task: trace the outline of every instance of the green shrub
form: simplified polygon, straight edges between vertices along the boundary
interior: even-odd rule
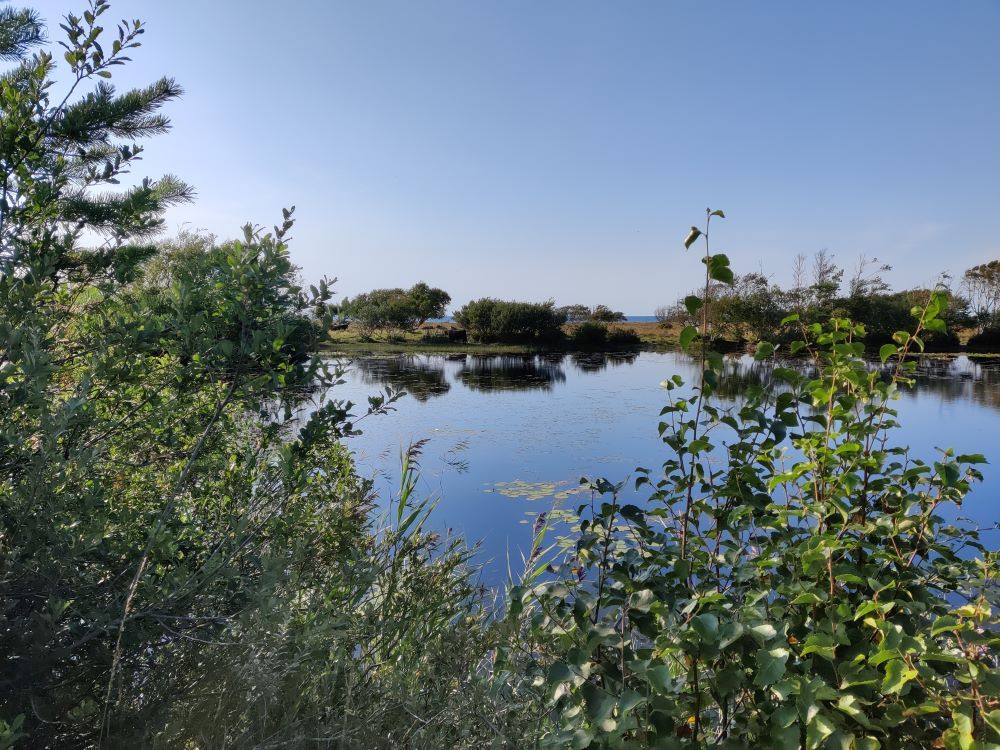
[[[1000,741],[1000,638],[995,607],[998,554],[982,545],[977,531],[946,522],[940,508],[959,505],[980,474],[981,455],[956,455],[948,450],[926,463],[889,441],[898,423],[892,405],[916,364],[906,356],[924,330],[940,330],[945,295],[934,293],[919,312],[913,336],[903,333],[880,350],[880,359],[896,363],[889,381],[864,363],[863,328],[842,319],[806,325],[789,318],[799,337],[790,348],[808,350],[820,368],[816,377],[774,363],[771,344],[759,344],[755,359],[772,364],[765,386],[746,389],[737,405],[728,407],[714,398],[724,358],[693,345],[702,332],[686,329],[681,342],[702,361],[704,375],[690,396],[678,375],[664,382],[669,394],[659,431],[668,450],[660,472],[638,469],[637,487],[649,487],[649,499],[640,505],[621,504],[622,483],[587,481],[595,500],[578,508],[575,533],[559,542],[549,557],[546,524],[535,530],[532,561],[523,583],[510,591],[510,643],[499,651],[498,666],[507,679],[518,673],[538,692],[543,747],[894,748],[929,747],[989,747]],[[707,253],[707,276],[725,281],[727,261]]]
[[[339,313],[344,318],[358,326],[363,337],[369,337],[377,331],[385,331],[390,337],[406,332],[414,331],[428,319],[444,315],[450,296],[441,289],[431,288],[422,281],[407,290],[398,288],[388,289],[378,289],[344,300],[339,307]]]
[[[506,301],[489,298],[484,298],[467,303],[455,313],[455,320],[468,331],[470,341],[485,342],[512,342],[543,343],[557,341],[563,337],[562,326],[565,322],[565,315],[556,309],[553,302],[533,303]]]
[[[606,344],[608,339],[609,331],[608,327],[603,323],[592,321],[586,321],[573,327],[569,337],[570,344],[575,347],[582,349],[592,349],[603,348]]]
[[[599,304],[590,312],[590,319],[594,321],[609,323],[625,321],[626,317],[623,312],[613,310],[605,305]]]
[[[0,274],[0,747],[113,747],[490,746],[511,711],[491,702],[477,666],[489,648],[482,594],[469,577],[467,549],[424,528],[431,505],[414,497],[411,469],[386,518],[377,516],[368,484],[358,479],[343,439],[355,433],[353,406],[324,396],[340,379],[315,346],[329,326],[331,291],[324,281],[308,292],[298,285],[285,240],[292,223],[290,209],[272,234],[245,227],[241,240],[217,244],[209,237],[189,237],[166,247],[150,243],[168,207],[191,193],[173,177],[116,188],[140,152],[134,142],[168,128],[160,109],[181,91],[168,79],[119,95],[103,81],[137,48],[142,23],[124,21],[119,34],[101,35],[108,5],[94,0],[83,15],[66,18],[70,97],[48,98],[56,65],[48,55],[28,56],[43,38],[37,15],[0,7],[0,58],[20,63],[0,79],[0,131],[18,136],[0,138],[0,191],[3,199]],[[387,411],[396,394],[374,396],[358,419]]]
[[[641,339],[637,333],[631,329],[612,327],[609,331],[607,342],[610,347],[634,348],[641,345]]]
[[[582,350],[617,348],[631,348],[641,345],[641,339],[633,330],[616,327],[609,327],[604,323],[593,321],[586,321],[573,327],[569,336],[569,345]]]

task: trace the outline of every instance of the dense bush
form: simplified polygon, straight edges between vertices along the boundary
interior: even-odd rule
[[[569,341],[570,345],[581,349],[602,348],[606,345],[609,332],[608,327],[602,323],[591,321],[585,321],[573,327],[569,337]]]
[[[609,331],[607,342],[610,347],[634,348],[641,345],[641,338],[634,330],[625,328],[613,327]]]
[[[506,301],[490,298],[483,298],[468,303],[455,313],[455,321],[465,328],[471,341],[486,342],[551,342],[559,340],[563,336],[562,329],[566,316],[555,308],[553,302],[533,303]]]
[[[581,304],[576,304],[557,308],[557,311],[565,316],[566,322],[573,323],[581,323],[586,321],[605,322],[620,322],[626,319],[624,313],[610,309],[607,305],[600,304],[592,308]]]
[[[444,316],[450,297],[447,293],[440,289],[430,287],[422,281],[407,290],[398,288],[390,289],[378,289],[344,300],[339,307],[340,315],[357,325],[364,335],[371,335],[377,331],[394,332],[404,332],[413,331],[429,319]]]
[[[413,497],[412,464],[389,517],[375,516],[368,486],[357,478],[342,439],[354,432],[351,405],[324,399],[338,377],[317,354],[316,343],[330,321],[330,288],[300,289],[284,240],[292,224],[290,210],[272,234],[247,227],[241,240],[218,244],[208,237],[186,237],[168,246],[151,244],[166,205],[188,198],[189,190],[172,177],[111,193],[140,150],[132,141],[167,129],[160,108],[180,92],[171,80],[119,95],[103,81],[82,99],[53,104],[47,97],[55,67],[49,56],[25,57],[43,35],[34,13],[1,8],[0,59],[18,58],[21,65],[0,79],[0,132],[18,136],[0,138],[0,562],[0,747],[56,747],[457,746],[486,746],[504,724],[505,707],[491,706],[476,666],[487,649],[480,592],[469,582],[464,548],[423,530],[429,506]],[[78,93],[93,79],[106,78],[133,48],[143,26],[129,22],[112,41],[100,33],[108,5],[95,0],[82,17],[67,17],[69,75]],[[385,412],[393,394],[372,398],[367,413]],[[311,413],[299,413],[305,397],[315,397]]]
[[[602,304],[598,304],[590,313],[590,319],[594,321],[609,323],[610,322],[620,322],[625,321],[626,317],[624,313],[620,311],[615,311]]]

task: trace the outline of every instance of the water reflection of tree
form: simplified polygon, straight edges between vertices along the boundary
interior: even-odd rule
[[[974,360],[964,356],[952,358],[932,357],[921,357],[918,361],[917,368],[913,376],[916,382],[915,387],[918,392],[925,391],[937,394],[943,401],[970,401],[975,404],[995,409],[1000,409],[1000,360]]]
[[[528,355],[468,355],[464,365],[457,373],[458,380],[471,390],[485,392],[525,390],[549,390],[554,384],[563,382],[567,379],[562,366],[563,357]]]
[[[967,401],[994,409],[1000,409],[1000,360],[977,361],[964,356],[954,357],[919,357],[913,376],[915,383],[910,393],[933,393],[945,401]],[[757,362],[748,356],[725,357],[723,369],[719,376],[715,392],[721,398],[736,401],[750,388],[766,386],[772,380],[774,366],[796,368],[809,377],[818,377],[818,370],[809,360],[797,359]],[[871,362],[868,366],[883,373],[888,378],[896,364]],[[693,364],[699,364],[698,357],[693,357]]]
[[[361,358],[354,361],[351,367],[359,373],[363,382],[370,385],[388,385],[405,391],[419,401],[424,402],[435,396],[445,395],[451,387],[446,377],[443,363],[439,362],[435,363],[429,358],[413,356],[400,356],[388,358]]]
[[[595,373],[603,371],[610,366],[618,366],[634,363],[638,356],[638,352],[624,353],[606,353],[594,352],[590,353],[580,352],[571,355],[573,365],[582,373]]]

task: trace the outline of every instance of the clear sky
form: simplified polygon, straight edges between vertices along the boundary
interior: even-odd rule
[[[1000,0],[841,2],[757,2],[542,0],[384,0],[259,2],[255,0],[112,0],[111,15],[143,18],[148,27],[143,46],[113,80],[122,87],[170,74],[187,89],[184,98],[169,108],[174,131],[149,142],[142,173],[175,173],[198,189],[197,203],[169,213],[171,231],[184,224],[229,237],[248,221],[271,225],[284,205],[297,205],[292,255],[306,279],[337,275],[341,294],[424,281],[449,290],[456,304],[481,296],[609,305],[631,314],[647,314],[692,287],[701,264],[682,250],[682,238],[708,207],[725,209],[728,218],[713,235],[715,249],[728,252],[737,271],[760,270],[787,283],[794,254],[827,248],[846,266],[862,252],[890,263],[895,287],[929,284],[938,275],[1000,256]],[[82,11],[81,0],[40,0],[31,4],[53,23],[68,10]]]

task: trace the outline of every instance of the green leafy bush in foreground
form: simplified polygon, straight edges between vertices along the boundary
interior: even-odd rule
[[[247,226],[240,240],[218,244],[204,237],[184,237],[172,246],[152,243],[166,207],[191,194],[173,177],[115,188],[142,149],[134,142],[169,127],[160,109],[180,93],[170,79],[120,94],[105,80],[136,46],[143,25],[128,22],[112,40],[102,30],[108,3],[95,0],[81,17],[66,18],[69,76],[66,100],[50,100],[56,66],[49,54],[27,55],[43,38],[36,14],[0,7],[0,57],[18,63],[0,79],[0,502],[0,748],[122,748],[477,746],[496,734],[500,711],[483,718],[485,682],[476,667],[485,652],[483,594],[469,578],[464,547],[425,528],[431,504],[413,496],[410,470],[388,516],[375,512],[369,486],[357,478],[343,439],[357,430],[351,404],[325,398],[340,376],[316,352],[330,321],[331,290],[325,282],[307,291],[299,286],[286,243],[292,212],[271,233]],[[373,397],[361,416],[386,412],[395,394]]]
[[[668,452],[661,471],[640,470],[637,486],[650,488],[649,502],[641,507],[617,500],[622,487],[602,480],[589,483],[600,501],[580,507],[577,530],[550,559],[541,554],[545,529],[535,538],[536,563],[524,584],[511,590],[509,622],[514,644],[499,651],[498,668],[507,678],[525,671],[547,710],[540,743],[550,747],[986,748],[1000,741],[1000,639],[996,633],[997,553],[982,545],[977,532],[946,522],[941,510],[960,506],[985,458],[945,452],[928,464],[889,441],[898,425],[892,403],[914,365],[905,355],[922,344],[923,331],[938,329],[944,296],[936,293],[917,315],[915,334],[898,333],[880,356],[897,364],[889,380],[863,361],[862,327],[836,318],[827,326],[798,324],[800,334],[790,349],[807,352],[820,369],[817,377],[776,365],[770,383],[748,389],[736,406],[725,408],[713,397],[723,357],[700,349],[704,377],[690,395],[677,375],[664,383],[670,397],[659,429]],[[708,253],[707,230],[692,233],[706,239],[706,278],[729,283],[728,258]],[[773,346],[760,344],[756,359],[772,358]],[[690,348],[700,332],[690,328],[682,337]]]

